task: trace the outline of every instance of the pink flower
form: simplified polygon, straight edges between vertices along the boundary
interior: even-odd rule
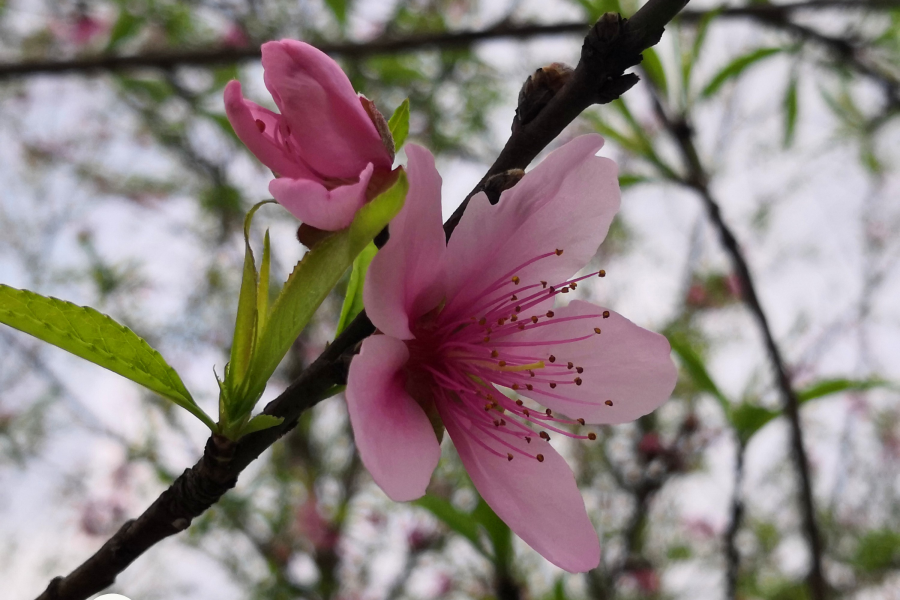
[[[474,196],[448,244],[441,226],[441,181],[428,150],[408,145],[410,188],[404,208],[390,225],[390,239],[369,267],[364,292],[366,311],[380,333],[366,339],[351,366],[346,394],[352,427],[362,460],[378,485],[394,500],[410,500],[423,495],[441,454],[435,431],[445,426],[476,488],[496,513],[525,541],[551,562],[573,573],[597,567],[600,547],[570,467],[546,440],[557,433],[579,439],[595,439],[595,434],[572,434],[559,425],[628,422],[655,409],[670,395],[677,377],[666,338],[636,326],[614,312],[579,300],[554,309],[555,297],[595,274],[571,278],[595,253],[620,205],[616,166],[612,161],[594,156],[604,141],[598,135],[581,136],[554,152],[491,206],[484,193]],[[528,396],[534,403],[508,397],[500,388]]]
[[[243,98],[240,83],[234,80],[226,86],[224,95],[226,114],[236,134],[259,160],[279,176],[270,183],[269,190],[273,197],[300,220],[318,229],[335,230],[348,226],[357,210],[384,185],[391,172],[394,151],[387,147],[373,119],[379,119],[384,131],[383,118],[365,98],[357,96],[348,78],[333,60],[312,46],[293,40],[265,43],[261,48],[265,83],[281,113],[277,114]]]

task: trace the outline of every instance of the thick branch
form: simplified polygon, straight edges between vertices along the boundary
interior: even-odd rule
[[[82,600],[112,584],[117,576],[140,555],[158,542],[187,528],[192,520],[214,504],[235,483],[240,472],[266,449],[295,426],[300,415],[327,396],[331,388],[346,381],[347,368],[358,344],[375,330],[363,311],[348,327],[281,395],[266,406],[264,413],[284,417],[283,425],[246,436],[235,444],[215,436],[208,442],[204,455],[194,467],[186,471],[137,519],[127,523],[89,559],[68,576],[55,578],[38,600]],[[627,24],[619,17],[608,15],[592,30],[585,42],[582,61],[562,98],[553,97],[530,123],[515,125],[510,141],[488,174],[498,173],[508,163],[526,165],[570,122],[586,107],[611,93],[625,90],[610,84],[627,67],[639,62],[639,52],[659,41],[665,24],[675,16],[688,0],[651,0]],[[458,221],[458,216],[444,224],[448,239]]]
[[[131,55],[103,55],[64,60],[27,61],[19,63],[0,64],[0,79],[46,74],[54,74],[128,71],[138,69],[170,69],[182,66],[214,66],[260,59],[260,51],[257,45],[238,48],[196,48]],[[418,51],[428,48],[447,49],[467,47],[480,42],[502,39],[527,39],[538,36],[582,34],[587,26],[581,21],[552,24],[505,24],[479,31],[463,31],[413,35],[401,38],[384,38],[360,43],[350,42],[316,44],[320,49],[332,55],[363,58],[381,54],[392,54]],[[814,0],[776,5],[764,4],[722,8],[716,18],[750,18],[783,29],[787,16],[797,12],[832,9],[887,10],[900,7],[900,0]],[[690,10],[680,13],[679,19],[689,22],[696,22],[708,15],[711,11]]]
[[[722,245],[730,257],[735,271],[740,280],[743,299],[755,318],[763,335],[768,356],[776,376],[776,384],[781,394],[784,411],[789,423],[791,452],[799,478],[800,507],[804,531],[809,545],[811,560],[808,581],[813,600],[826,600],[827,586],[822,569],[822,541],[816,518],[809,464],[804,444],[799,412],[799,401],[792,384],[788,369],[768,322],[768,318],[756,291],[756,285],[741,247],[730,227],[722,216],[719,203],[712,195],[708,185],[708,175],[702,164],[694,142],[693,131],[685,119],[674,120],[669,117],[657,94],[655,98],[657,113],[677,143],[687,167],[687,177],[681,182],[697,192],[703,203],[709,218],[719,235]]]

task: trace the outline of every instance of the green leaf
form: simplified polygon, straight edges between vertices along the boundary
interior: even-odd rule
[[[459,510],[448,501],[442,498],[431,495],[426,495],[412,502],[412,503],[429,511],[452,531],[466,538],[478,552],[491,559],[489,554],[484,547],[479,536],[478,522],[469,514]]]
[[[394,143],[395,152],[398,152],[405,142],[408,136],[409,131],[410,103],[407,97],[394,112],[389,120],[388,124]]]
[[[668,88],[665,71],[657,53],[652,48],[648,48],[642,52],[643,58],[641,65],[649,78],[661,92],[663,96],[667,96]]]
[[[244,384],[236,395],[242,404],[230,418],[235,419],[241,414],[249,413],[265,388],[267,382],[290,347],[307,324],[322,302],[357,256],[402,208],[409,187],[405,172],[400,171],[397,180],[392,187],[361,208],[348,228],[330,235],[310,250],[296,266],[273,304],[266,323],[254,349]]]
[[[793,143],[798,112],[798,104],[797,97],[798,81],[795,73],[791,78],[786,90],[783,102],[784,118],[784,127],[783,148],[789,148]]]
[[[251,433],[280,425],[284,421],[284,417],[277,417],[266,414],[259,414],[250,419],[240,432],[239,437],[242,437]]]
[[[113,25],[110,31],[110,38],[105,51],[109,52],[114,49],[122,43],[133,37],[137,34],[144,23],[144,18],[135,15],[123,9],[120,13],[116,21]]]
[[[797,392],[798,401],[802,403],[830,395],[847,391],[864,391],[875,388],[884,387],[892,387],[890,383],[881,379],[871,379],[857,380],[842,378],[828,379],[817,382]]]
[[[89,307],[82,307],[68,302],[0,284],[0,322],[15,328],[138,383],[176,403],[196,416],[213,431],[217,430],[215,423],[197,406],[175,370],[143,339],[123,325]]]
[[[348,285],[335,335],[339,335],[344,329],[363,309],[363,288],[366,273],[370,263],[377,253],[377,249],[374,243],[369,243],[355,259],[349,280]]]
[[[778,409],[770,409],[743,402],[731,411],[730,421],[735,428],[741,440],[746,443],[750,438],[767,424],[782,415],[782,411]],[[890,383],[879,379],[856,380],[848,379],[827,379],[815,383],[804,389],[797,392],[798,404],[803,404],[812,400],[823,398],[835,394],[848,391],[863,391],[879,387],[889,387]]]
[[[693,44],[689,55],[682,57],[682,80],[684,90],[689,91],[691,88],[690,84],[693,68],[699,57],[703,47],[709,27],[712,21],[721,13],[722,9],[718,8],[707,12],[700,20],[697,27]]]
[[[325,3],[334,15],[338,22],[342,25],[346,24],[349,0],[325,0]]]
[[[871,573],[896,568],[900,563],[900,533],[887,529],[867,532],[859,540],[850,562],[855,568],[866,573]]]
[[[716,93],[726,82],[737,77],[751,66],[775,54],[782,52],[782,48],[774,47],[770,48],[760,48],[739,57],[732,61],[716,74],[706,86],[701,93],[702,97],[707,98]]]
[[[682,365],[699,389],[710,394],[719,401],[726,415],[730,414],[731,404],[715,383],[706,368],[702,358],[690,345],[687,341],[678,336],[671,336],[669,340],[672,349],[679,358]]]
[[[472,515],[485,529],[492,544],[495,563],[499,569],[509,571],[513,562],[512,532],[506,523],[499,518],[484,500],[480,499]]]

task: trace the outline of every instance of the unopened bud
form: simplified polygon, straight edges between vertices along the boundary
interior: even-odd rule
[[[572,75],[574,69],[562,63],[554,63],[536,70],[526,81],[520,91],[518,100],[517,117],[520,124],[524,124],[532,121],[550,101],[555,94],[568,82]]]

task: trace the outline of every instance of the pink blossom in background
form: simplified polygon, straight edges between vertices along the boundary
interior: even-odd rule
[[[407,146],[410,189],[403,209],[390,225],[390,239],[369,267],[364,290],[366,311],[380,333],[366,339],[350,368],[346,394],[352,427],[362,460],[378,485],[394,500],[410,500],[422,496],[441,455],[436,433],[444,426],[479,493],[512,530],[549,561],[571,572],[587,571],[599,565],[600,545],[569,466],[547,441],[556,433],[579,439],[595,439],[595,433],[572,433],[560,426],[628,422],[655,409],[670,396],[677,376],[665,337],[641,328],[614,312],[580,300],[555,308],[555,298],[599,273],[570,278],[593,257],[620,205],[616,165],[610,160],[594,156],[604,142],[598,135],[579,137],[554,152],[492,206],[483,193],[474,196],[450,241],[446,243],[441,221],[441,181],[429,151],[414,145]],[[532,398],[529,402],[505,395],[501,388]]]
[[[315,47],[293,40],[265,43],[261,48],[265,83],[281,114],[273,112],[243,98],[240,82],[232,81],[226,86],[224,94],[226,113],[237,135],[254,155],[278,176],[268,185],[271,196],[305,224],[324,230],[336,230],[348,226],[359,207],[382,189],[391,176],[393,155],[373,119],[384,121],[368,100],[357,95],[347,77],[334,61]]]
[[[241,48],[248,46],[250,43],[250,39],[243,27],[236,23],[229,24],[230,25],[221,39],[222,45],[226,47]]]
[[[62,22],[54,22],[49,26],[54,35],[59,39],[79,47],[88,45],[95,39],[100,36],[104,35],[110,30],[110,23],[105,20],[98,19],[86,14],[80,14],[70,21]]]

